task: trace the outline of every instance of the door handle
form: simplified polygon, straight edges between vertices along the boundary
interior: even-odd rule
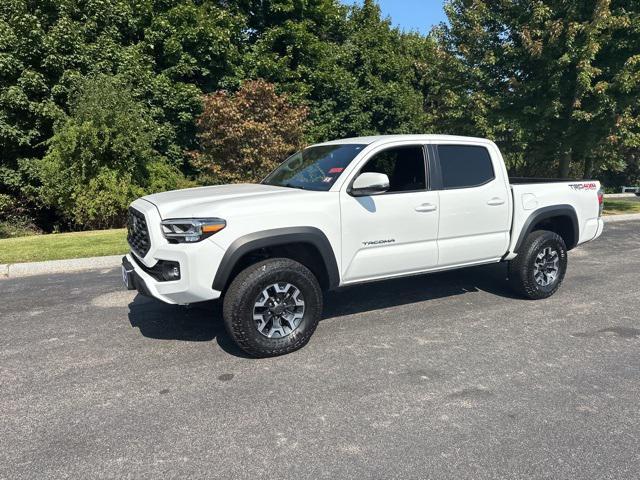
[[[497,197],[494,197],[487,202],[487,205],[493,206],[497,206],[502,205],[505,203],[505,200],[501,198]]]
[[[437,210],[437,206],[434,204],[429,203],[425,203],[415,208],[416,213],[417,212],[432,212]]]

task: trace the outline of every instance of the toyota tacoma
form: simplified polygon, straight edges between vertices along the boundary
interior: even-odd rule
[[[567,251],[601,235],[603,195],[598,182],[509,178],[499,147],[487,139],[432,135],[399,135],[343,139],[310,146],[288,158],[259,184],[209,186],[149,195],[132,202],[128,215],[128,241],[132,251],[123,258],[122,273],[126,287],[170,304],[182,305],[222,298],[223,321],[231,337],[247,353],[260,357],[282,355],[300,348],[308,342],[321,317],[324,291],[353,284],[499,262],[508,262],[509,280],[519,294],[530,299],[544,299],[558,291],[567,270]]]

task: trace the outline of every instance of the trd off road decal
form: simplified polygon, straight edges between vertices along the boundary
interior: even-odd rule
[[[570,185],[568,186],[574,190],[582,191],[589,190],[594,190],[598,187],[596,183],[576,183],[574,184],[568,184]]]

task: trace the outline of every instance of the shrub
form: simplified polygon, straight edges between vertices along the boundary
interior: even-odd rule
[[[148,183],[144,190],[146,194],[172,190],[188,188],[196,186],[195,182],[186,179],[176,167],[163,161],[152,162],[147,165]]]
[[[14,207],[14,203],[13,199],[10,195],[4,194],[0,194],[0,218],[4,218],[13,211]]]
[[[0,220],[0,239],[7,238],[21,237],[40,234],[41,232],[27,217],[17,217],[9,220]]]
[[[306,107],[292,105],[286,96],[276,93],[275,86],[262,80],[246,81],[236,93],[220,91],[204,97],[204,110],[198,120],[200,150],[193,154],[194,164],[202,173],[205,180],[212,183],[256,182],[264,177],[290,154],[299,149],[303,145],[307,114]]]
[[[95,229],[100,229],[123,225],[125,221],[127,207],[131,200],[140,196],[144,193],[141,187],[134,184],[130,176],[120,176],[116,171],[105,168],[92,178],[84,188],[76,194],[74,202],[70,212],[75,223]]]
[[[61,217],[71,226],[78,228],[109,228],[123,225],[127,205],[138,196],[155,191],[175,188],[180,184],[181,176],[177,169],[169,164],[153,147],[154,143],[160,132],[160,127],[152,119],[145,105],[135,100],[128,86],[117,77],[102,75],[84,80],[69,116],[57,125],[47,154],[40,163],[39,173],[42,184],[40,194],[43,201],[57,209]]]
[[[30,235],[40,233],[39,229],[35,226],[33,222],[23,211],[23,209],[11,195],[0,193],[0,239],[7,238]]]

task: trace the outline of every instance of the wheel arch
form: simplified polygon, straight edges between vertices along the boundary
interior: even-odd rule
[[[526,220],[522,228],[513,252],[518,252],[528,235],[534,231],[539,230],[548,230],[558,234],[563,238],[568,250],[572,249],[578,244],[579,238],[579,226],[577,213],[571,205],[553,205],[555,206],[544,207],[534,211]]]
[[[322,231],[314,227],[288,227],[254,232],[238,238],[228,247],[222,259],[213,281],[213,289],[220,291],[224,291],[247,258],[260,252],[273,251],[279,252],[282,256],[299,261],[310,269],[318,278],[323,287],[330,289],[336,288],[339,284],[339,272],[335,254],[329,240]],[[290,253],[297,249],[299,250],[304,247],[306,255],[301,256]]]

